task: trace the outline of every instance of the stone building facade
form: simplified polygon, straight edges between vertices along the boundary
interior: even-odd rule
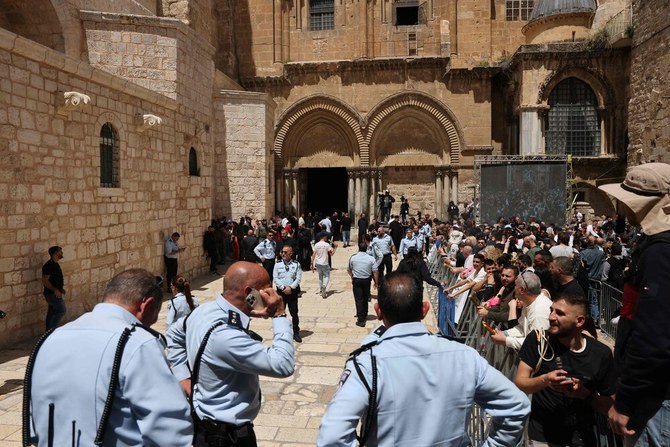
[[[475,197],[473,166],[476,155],[533,155],[574,148],[560,142],[568,130],[559,127],[573,104],[560,95],[574,90],[587,99],[588,137],[572,155],[576,192],[597,215],[611,212],[611,202],[597,194],[597,183],[622,176],[627,155],[629,163],[663,158],[667,144],[667,74],[662,70],[668,54],[661,49],[669,34],[656,11],[667,9],[668,1],[632,2],[634,26],[629,27],[631,4],[623,0],[577,0],[562,2],[508,0],[376,0],[251,0],[228,2],[208,0],[5,0],[0,15],[0,233],[0,308],[9,313],[0,323],[0,346],[41,333],[46,306],[41,294],[40,272],[49,245],[63,245],[69,319],[93,307],[111,276],[125,268],[141,266],[160,274],[163,269],[163,242],[170,233],[178,230],[187,249],[180,258],[180,273],[193,277],[207,270],[201,246],[203,232],[213,217],[267,216],[274,212],[341,211],[375,213],[377,194],[385,189],[408,198],[412,209],[443,218],[450,199],[463,206]],[[629,138],[635,153],[625,152]]]

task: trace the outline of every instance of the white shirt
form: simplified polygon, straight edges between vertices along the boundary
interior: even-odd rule
[[[315,258],[314,265],[328,265],[328,256],[332,249],[329,243],[325,241],[320,241],[314,245],[314,250],[315,254]]]
[[[550,308],[553,302],[545,295],[541,292],[534,301],[529,305],[524,307],[518,319],[518,325],[505,332],[507,336],[505,342],[506,346],[519,351],[527,335],[532,331],[536,329],[549,329],[549,320]]]

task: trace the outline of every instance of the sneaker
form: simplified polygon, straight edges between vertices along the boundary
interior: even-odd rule
[[[299,333],[297,332],[295,332],[293,338],[294,341],[298,343],[301,343],[303,341]]]
[[[324,287],[321,292],[322,298],[324,299],[328,298],[327,297],[326,289]]]
[[[355,324],[360,327],[365,327],[366,325],[365,321],[357,320]]]

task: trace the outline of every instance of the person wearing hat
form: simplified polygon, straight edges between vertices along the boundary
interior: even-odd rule
[[[663,163],[650,163],[630,168],[623,183],[603,185],[599,188],[616,199],[631,224],[640,226],[642,235],[633,251],[631,265],[624,284],[623,301],[616,342],[615,361],[620,373],[614,403],[608,414],[610,424],[614,432],[625,436],[625,446],[668,445],[668,438],[662,423],[670,418],[670,382],[667,373],[670,369],[670,281],[670,177],[670,165]]]
[[[395,201],[395,199],[390,193],[388,189],[386,189],[381,197],[380,204],[381,202],[381,222],[388,222],[392,206]]]

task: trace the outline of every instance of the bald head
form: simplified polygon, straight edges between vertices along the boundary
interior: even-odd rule
[[[226,300],[249,316],[251,309],[246,303],[245,299],[252,289],[261,290],[271,287],[271,281],[265,269],[259,264],[244,261],[240,261],[231,265],[226,272],[224,283],[223,295]]]

